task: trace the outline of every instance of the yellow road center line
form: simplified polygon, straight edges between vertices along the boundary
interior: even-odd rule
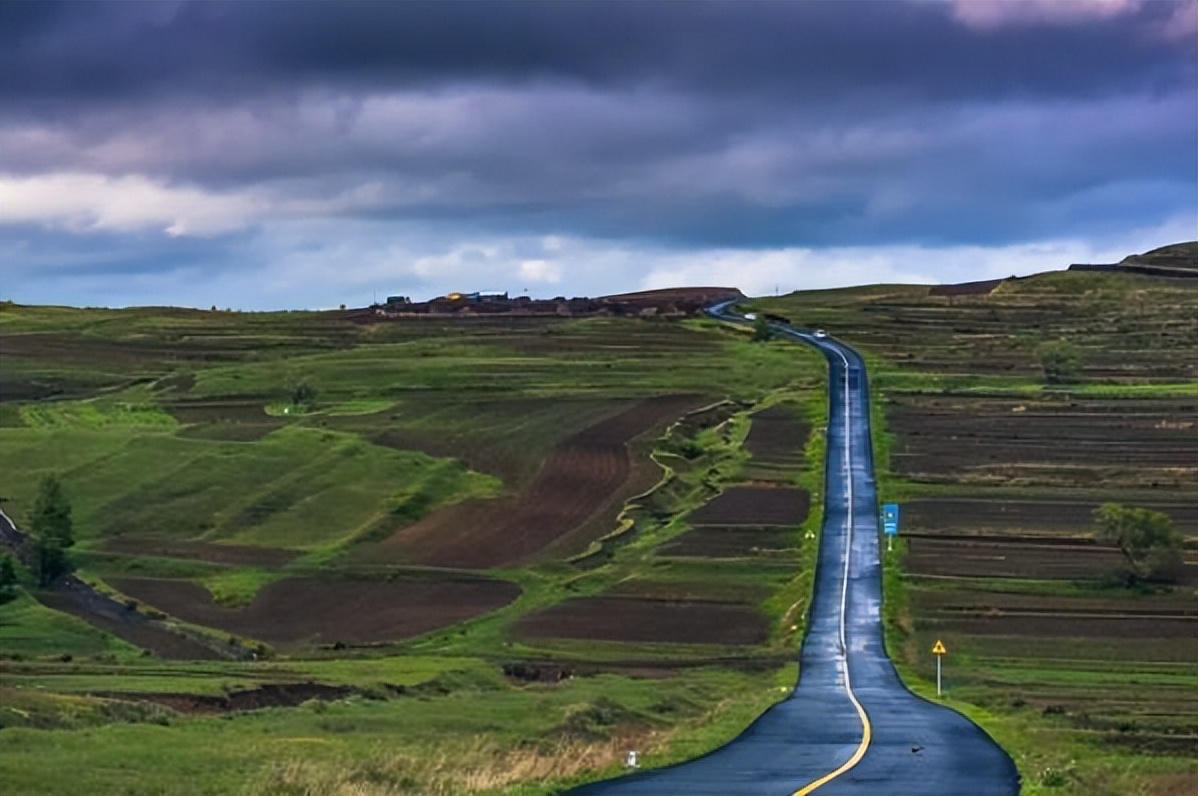
[[[856,766],[864,756],[872,740],[872,726],[864,709],[850,689],[849,696],[862,722],[863,730],[862,740],[852,756],[843,764],[835,770],[794,792],[793,796],[806,796],[830,781],[842,775]]]
[[[872,728],[867,714],[852,690],[849,668],[847,642],[845,636],[845,619],[850,563],[852,552],[854,519],[853,514],[853,488],[851,460],[851,432],[850,409],[851,393],[849,387],[849,364],[844,354],[836,350],[845,366],[844,380],[845,466],[847,478],[847,535],[844,570],[842,583],[839,625],[840,647],[844,656],[845,690],[856,710],[862,723],[862,740],[852,756],[841,766],[794,792],[793,796],[806,796],[830,781],[842,775],[856,766],[864,756],[870,745],[872,737]]]

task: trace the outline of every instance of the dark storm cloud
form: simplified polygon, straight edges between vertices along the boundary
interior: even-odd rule
[[[857,94],[896,92],[902,99],[1101,94],[1117,90],[1174,87],[1194,74],[1152,32],[1166,21],[1176,3],[1148,2],[1133,16],[1061,28],[972,30],[951,19],[944,3],[749,2],[685,4],[670,2],[529,3],[463,2],[146,3],[16,2],[0,5],[0,85],[8,102],[60,100],[89,102],[193,94],[225,99],[303,87],[387,89],[480,80],[517,82],[563,80],[608,88],[650,83],[703,94],[722,92],[799,99],[832,98],[847,90]]]
[[[619,247],[687,251],[849,246],[1001,246],[1042,239],[1097,236],[1193,216],[1198,167],[1198,57],[1191,2],[1072,1],[1063,4],[1003,2],[476,2],[191,2],[63,3],[5,0],[0,5],[0,187],[6,260],[31,281],[58,258],[90,273],[255,273],[247,258],[272,258],[325,279],[313,238],[291,232],[298,223],[340,240],[360,235],[364,252],[336,251],[340,262],[394,262],[387,235],[407,235],[411,280],[426,280],[430,268],[458,268],[456,241],[468,239],[507,257],[513,273],[557,274],[535,242],[540,236],[571,236]]]

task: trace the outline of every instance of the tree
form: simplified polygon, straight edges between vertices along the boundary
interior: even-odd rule
[[[0,559],[0,604],[10,601],[17,596],[19,589],[19,583],[14,563],[11,554],[5,553]]]
[[[71,562],[66,552],[74,543],[71,505],[56,475],[52,474],[42,478],[34,505],[30,523],[32,560],[31,564],[40,586],[47,586],[56,578],[72,570]]]
[[[50,586],[53,581],[60,576],[71,572],[73,568],[65,549],[55,541],[35,537],[31,543],[32,558],[31,565],[39,586],[44,587]]]
[[[291,395],[291,402],[293,406],[310,409],[315,402],[316,396],[316,390],[305,381],[299,381],[292,390]]]
[[[1182,536],[1173,526],[1171,519],[1161,512],[1107,502],[1094,511],[1094,517],[1100,539],[1118,548],[1125,559],[1127,580],[1129,584],[1150,580],[1169,582],[1176,580],[1182,567]]]
[[[759,315],[754,321],[752,337],[752,342],[766,342],[773,338],[773,331],[767,319],[763,316]]]
[[[1062,384],[1072,381],[1076,375],[1079,363],[1079,358],[1075,347],[1068,340],[1060,339],[1041,343],[1035,351],[1043,371],[1045,382],[1049,384]]]
[[[64,549],[70,548],[74,543],[71,505],[56,475],[52,474],[42,478],[34,505],[30,526],[31,533],[42,541],[51,542]]]

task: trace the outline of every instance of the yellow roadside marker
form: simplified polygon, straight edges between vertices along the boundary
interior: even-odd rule
[[[936,655],[937,669],[937,696],[942,696],[942,676],[941,672],[942,664],[942,658],[947,652],[946,648],[942,641],[938,639],[932,647],[932,653]]]

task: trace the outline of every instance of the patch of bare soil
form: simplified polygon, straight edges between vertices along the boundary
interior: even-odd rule
[[[251,689],[235,690],[223,695],[208,695],[181,693],[104,692],[92,694],[100,697],[129,701],[152,702],[186,714],[212,714],[251,711],[274,707],[294,707],[310,700],[328,701],[343,698],[353,693],[353,689],[345,686],[334,686],[311,682],[301,683],[267,684]]]
[[[620,490],[633,473],[628,442],[702,402],[697,396],[666,396],[643,400],[628,409],[585,429],[554,448],[529,487],[518,496],[467,502],[439,512],[396,533],[381,546],[393,558],[427,565],[466,568],[488,568],[523,562],[570,533],[618,501]]]
[[[804,490],[790,487],[772,486],[740,486],[730,488],[692,513],[689,518],[693,525],[744,526],[796,526],[804,521],[809,510],[809,494]]]
[[[913,531],[932,532],[970,530],[990,534],[1000,531],[1055,534],[1087,532],[1094,528],[1093,512],[1100,503],[1092,501],[1053,500],[1013,500],[993,498],[978,499],[958,498],[929,498],[906,501],[902,507],[902,526]],[[1160,511],[1171,517],[1180,532],[1190,535],[1198,535],[1198,502],[1137,503],[1136,505]]]
[[[1006,280],[1002,279],[994,279],[946,285],[934,285],[929,288],[928,296],[938,297],[945,296],[988,295]]]
[[[1044,537],[916,535],[907,535],[908,552],[905,559],[905,569],[914,574],[938,576],[993,577],[1036,579],[1096,580],[1118,571],[1125,561],[1118,549],[1099,545],[1088,539],[1055,539]],[[1181,583],[1198,585],[1198,566],[1189,561],[1181,574]]]
[[[81,600],[78,595],[60,592],[44,592],[38,595],[39,601],[50,608],[70,614],[141,649],[149,651],[158,657],[167,660],[219,660],[224,658],[214,650],[198,642],[160,627],[130,610],[130,618],[123,620],[110,614],[97,612],[85,600]]]
[[[281,645],[309,645],[333,643],[358,644],[395,641],[416,636],[498,609],[514,600],[521,590],[513,583],[481,578],[455,577],[426,577],[384,581],[298,578],[274,582],[262,588],[250,604],[232,609],[216,604],[207,590],[195,583],[173,580],[133,578],[111,579],[112,584],[123,592],[166,613],[192,623],[220,629],[234,634]]]
[[[764,615],[749,606],[706,602],[678,602],[616,597],[589,597],[570,600],[524,617],[516,625],[516,635],[530,638],[567,638],[635,642],[658,642],[696,644],[744,645],[763,643],[768,637],[768,621]]]
[[[1191,488],[1198,484],[1198,422],[1193,421],[1198,409],[1192,399],[1036,401],[980,398],[901,396],[887,406],[887,427],[896,437],[891,463],[900,474],[922,481],[1094,487],[1111,486],[1134,488]]]
[[[804,449],[812,427],[792,404],[781,403],[753,415],[749,433],[744,444],[756,464],[771,466],[793,466],[803,463]]]
[[[1193,637],[1194,617],[1186,615],[1141,616],[1117,614],[1075,614],[1050,610],[1005,612],[992,609],[986,612],[962,613],[954,616],[942,612],[922,619],[921,626],[948,633],[976,635],[1033,636],[1060,638],[1076,637],[1133,639],[1168,638],[1181,639]]]

